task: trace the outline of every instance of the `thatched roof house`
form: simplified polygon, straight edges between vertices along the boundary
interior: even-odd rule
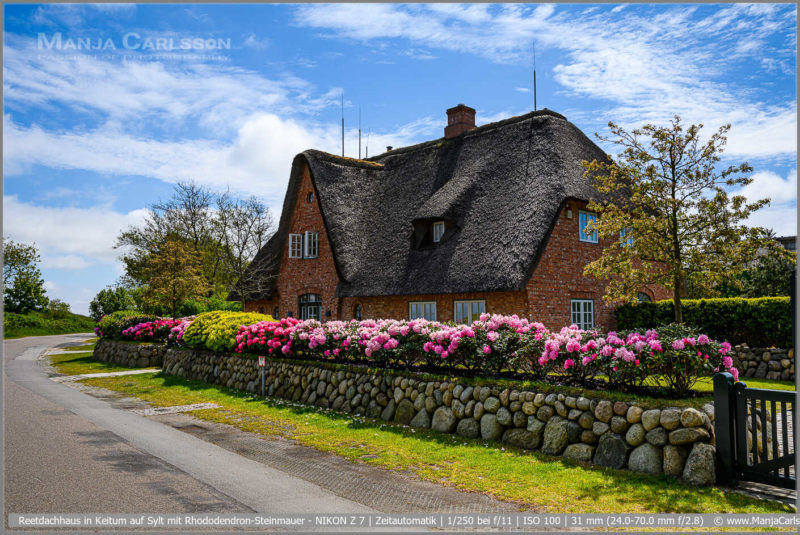
[[[443,138],[387,152],[363,161],[310,150],[295,156],[277,233],[255,258],[250,271],[252,291],[247,295],[248,309],[263,308],[271,313],[309,315],[298,300],[301,295],[315,295],[320,317],[348,319],[354,315],[407,317],[420,311],[412,303],[435,303],[433,313],[440,320],[463,319],[455,309],[449,313],[450,301],[484,301],[482,308],[489,312],[518,313],[544,321],[562,317],[565,324],[571,319],[570,298],[592,302],[592,322],[601,303],[602,286],[582,276],[582,267],[601,251],[598,243],[581,239],[579,211],[596,192],[584,175],[583,160],[604,159],[605,153],[562,115],[545,109],[475,128],[473,109],[460,105],[447,111],[450,121]],[[554,282],[572,291],[559,313],[536,305]],[[305,239],[308,232],[319,232],[317,251],[303,249],[300,259],[291,253],[291,234]],[[570,263],[543,267],[549,249],[559,259],[566,248],[572,251]],[[559,244],[550,243],[559,225],[567,233]]]

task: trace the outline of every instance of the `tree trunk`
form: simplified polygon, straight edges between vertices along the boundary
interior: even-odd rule
[[[674,315],[674,323],[683,323],[682,308],[681,298],[680,294],[682,281],[681,281],[680,277],[676,275],[674,279],[674,291],[673,295]]]

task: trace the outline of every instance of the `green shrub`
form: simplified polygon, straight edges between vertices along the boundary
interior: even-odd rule
[[[4,338],[15,338],[25,336],[35,336],[72,333],[91,332],[95,322],[89,317],[68,312],[59,312],[55,314],[49,311],[34,311],[26,314],[21,314],[8,312],[4,313]]]
[[[122,331],[130,327],[144,322],[153,321],[160,319],[156,316],[150,315],[145,315],[139,312],[127,310],[122,310],[106,315],[98,322],[97,331],[98,336],[120,340],[125,338],[122,335]]]
[[[198,315],[186,329],[182,339],[183,344],[196,349],[206,349],[219,352],[233,351],[236,345],[236,337],[240,326],[253,324],[263,321],[273,321],[272,316],[256,313],[221,311],[215,311]]]
[[[695,327],[709,336],[719,340],[727,340],[734,344],[746,343],[754,347],[791,347],[791,310],[789,297],[765,297],[763,298],[721,298],[690,300],[682,301],[684,323]],[[655,302],[627,304],[618,308],[616,314],[619,330],[652,328],[671,323],[674,318],[673,300]]]
[[[217,295],[209,297],[200,297],[183,301],[179,306],[178,312],[181,317],[192,316],[214,311],[231,311],[242,312],[242,306],[240,301],[228,301]]]

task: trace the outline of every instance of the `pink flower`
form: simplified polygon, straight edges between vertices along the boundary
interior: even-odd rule
[[[442,351],[440,356],[444,359],[448,357],[449,353],[446,351]]]
[[[677,350],[681,350],[685,348],[685,345],[683,340],[674,340],[672,344],[673,349]]]
[[[722,358],[723,366],[726,368],[731,368],[733,365],[733,360],[730,356],[726,356]]]
[[[490,354],[491,352],[491,348],[489,345],[485,345],[483,348],[483,353],[486,354]]]
[[[739,372],[737,368],[731,368],[728,370],[734,378],[735,381],[738,381],[739,377]]]
[[[567,370],[575,365],[575,364],[574,360],[570,359],[566,359],[564,363],[564,369]]]
[[[494,342],[495,341],[499,338],[499,334],[495,331],[489,331],[487,334],[487,338],[490,342]]]
[[[708,336],[704,334],[702,334],[698,336],[697,341],[698,344],[703,345],[710,343],[710,340]]]

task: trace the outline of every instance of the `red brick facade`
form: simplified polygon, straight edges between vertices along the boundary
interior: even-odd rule
[[[288,243],[284,248],[276,284],[277,292],[269,301],[246,301],[246,311],[262,311],[284,317],[290,312],[294,317],[299,317],[299,296],[306,294],[320,294],[322,299],[321,314],[322,320],[349,319],[354,317],[356,306],[361,305],[362,318],[408,318],[410,301],[435,301],[437,305],[437,320],[452,321],[454,314],[454,301],[484,299],[487,313],[515,314],[543,323],[554,330],[571,323],[571,299],[590,299],[594,302],[594,325],[604,330],[614,328],[613,309],[602,302],[604,287],[603,282],[582,275],[584,266],[600,255],[603,244],[583,242],[579,240],[579,211],[585,208],[585,202],[569,201],[562,209],[535,270],[524,290],[518,291],[422,295],[337,298],[334,294],[339,280],[309,170],[305,166],[289,232],[293,234],[302,234],[306,231],[319,231],[319,255],[314,259],[289,258]],[[662,288],[648,288],[644,290],[653,300],[668,299],[671,295]]]

